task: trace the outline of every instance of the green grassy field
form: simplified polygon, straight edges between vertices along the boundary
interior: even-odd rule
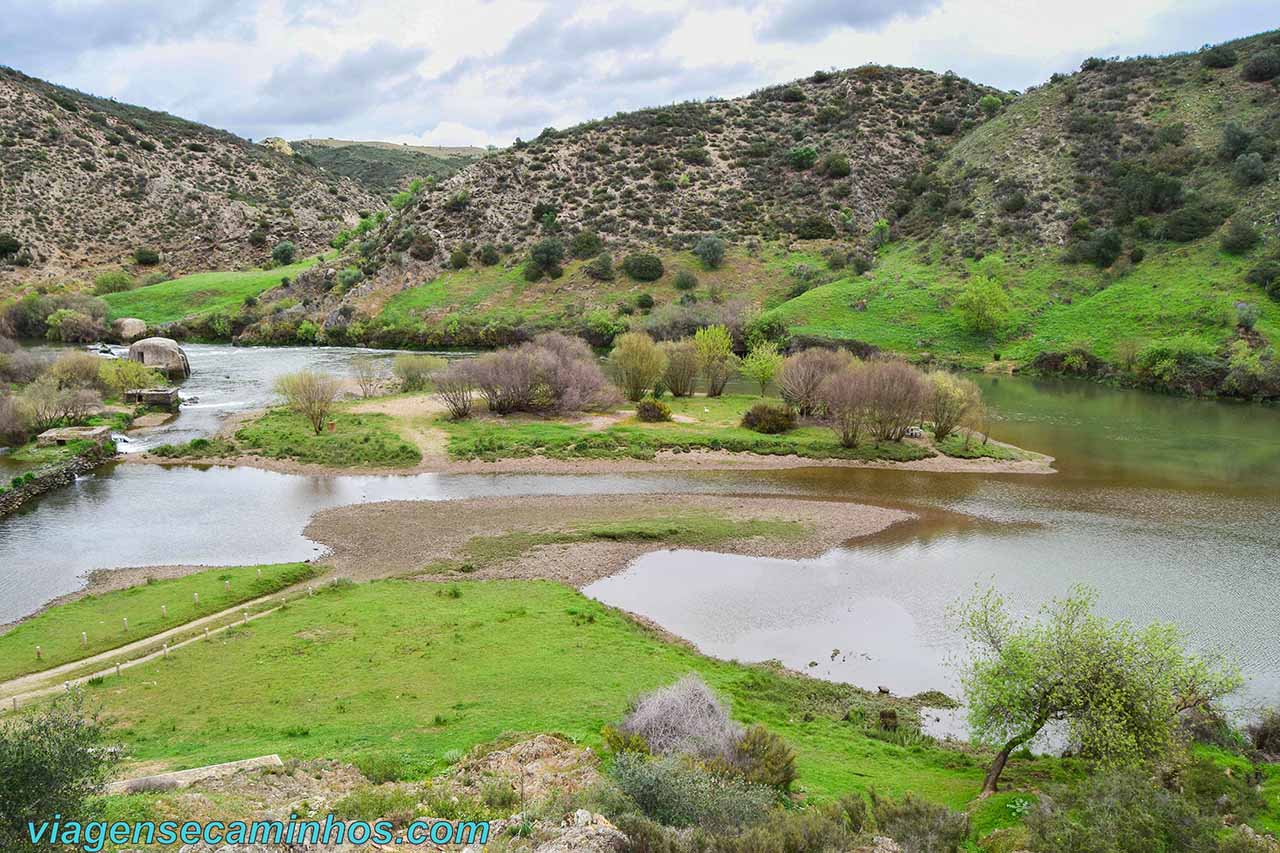
[[[1064,351],[1080,345],[1106,360],[1115,356],[1117,344],[1127,340],[1144,343],[1188,334],[1216,348],[1228,339],[1235,327],[1235,304],[1243,300],[1259,308],[1258,331],[1272,339],[1280,334],[1280,307],[1259,288],[1244,282],[1244,274],[1262,253],[1238,257],[1221,252],[1212,239],[1185,246],[1164,243],[1122,274],[1101,271],[1087,264],[1071,265],[1059,261],[1060,252],[1048,249],[986,263],[948,261],[906,240],[882,249],[876,267],[866,276],[846,277],[806,292],[766,312],[765,317],[783,322],[793,333],[840,341],[859,341],[910,355],[927,352],[976,366],[992,361],[995,355],[1025,361],[1044,351]],[[990,337],[969,332],[953,304],[969,276],[993,267],[999,270],[1014,309],[1000,330]]]
[[[237,310],[247,296],[255,296],[280,284],[283,278],[295,276],[319,262],[322,256],[314,256],[289,265],[266,270],[225,271],[198,273],[135,289],[107,295],[103,297],[108,306],[108,320],[124,317],[135,317],[150,323],[163,323],[176,321],[192,315],[203,315],[226,310]]]
[[[873,719],[878,698],[844,686],[787,675],[771,669],[710,660],[682,646],[662,642],[618,613],[565,587],[547,582],[461,582],[446,585],[406,581],[380,581],[326,590],[259,621],[227,631],[216,640],[137,667],[90,690],[107,715],[118,721],[115,733],[128,748],[129,761],[180,768],[279,752],[283,758],[394,759],[420,778],[446,767],[449,754],[512,732],[557,732],[599,747],[601,727],[620,718],[633,696],[697,671],[730,699],[737,719],[762,723],[784,735],[797,748],[801,789],[820,799],[871,786],[896,795],[908,790],[959,807],[976,794],[982,778],[979,759],[906,738],[904,745],[868,736],[862,725],[841,721],[849,707],[862,706]],[[1012,778],[1025,781],[1062,773],[1057,761],[1014,762]]]
[[[805,424],[780,435],[764,435],[739,426],[743,413],[763,398],[741,394],[727,394],[720,397],[663,398],[677,417],[688,420],[644,424],[631,416],[598,430],[589,424],[520,417],[491,418],[481,417],[455,422],[442,417],[436,423],[449,434],[448,453],[457,458],[488,460],[539,455],[555,458],[606,458],[627,457],[649,459],[661,451],[721,450],[769,455],[799,455],[807,458],[906,461],[925,458],[934,455],[927,447],[903,442],[876,443],[868,440],[854,448],[841,447],[830,428]],[[953,455],[988,455],[1015,459],[1014,452],[992,446],[975,445],[961,454],[959,440],[942,448]]]
[[[0,680],[5,680],[88,657],[147,637],[244,602],[282,589],[316,575],[316,568],[304,563],[278,565],[216,568],[174,579],[160,580],[98,595],[90,594],[69,603],[53,607],[0,635]],[[35,646],[42,646],[43,660],[36,660]],[[87,634],[87,645],[81,646],[81,632]],[[201,597],[199,607],[193,602],[195,592]],[[124,632],[124,618],[129,620],[129,632]],[[167,618],[162,616],[162,605],[168,608]],[[229,591],[223,589],[225,581],[230,583]]]

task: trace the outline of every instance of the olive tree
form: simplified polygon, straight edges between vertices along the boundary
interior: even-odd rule
[[[7,851],[54,849],[50,844],[33,844],[28,833],[28,821],[52,820],[58,814],[63,821],[93,819],[91,798],[101,792],[114,757],[112,752],[103,748],[105,725],[97,716],[84,713],[79,693],[74,693],[37,713],[10,719],[0,724],[0,806],[0,849]]]
[[[777,344],[771,341],[763,341],[752,348],[746,357],[742,360],[741,369],[744,376],[760,386],[760,395],[764,396],[768,386],[773,380],[784,360],[782,355],[778,351]]]
[[[648,334],[637,332],[629,332],[618,337],[609,359],[624,393],[628,400],[635,402],[643,398],[663,375],[667,365],[667,356]]]
[[[276,383],[276,390],[285,400],[289,408],[306,419],[312,426],[317,436],[321,433],[339,395],[341,385],[338,379],[330,375],[310,370],[304,370],[281,376]]]
[[[732,335],[724,325],[715,325],[698,329],[693,338],[702,373],[707,382],[707,397],[717,397],[722,394],[725,386],[738,368],[739,360],[733,351]]]
[[[961,679],[973,738],[998,750],[983,780],[983,797],[993,794],[1011,753],[1033,740],[1049,724],[1062,724],[1081,755],[1107,767],[1131,766],[1165,750],[1176,735],[1178,714],[1193,709],[1205,709],[1243,684],[1238,669],[1216,658],[1198,657],[1185,650],[1182,635],[1172,626],[1158,623],[1139,629],[1124,621],[1114,622],[1093,613],[1097,593],[1079,585],[1066,596],[1043,605],[1038,619],[1015,619],[994,589],[978,593],[955,611],[970,651]]]

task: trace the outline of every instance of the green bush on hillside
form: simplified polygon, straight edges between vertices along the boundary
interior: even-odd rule
[[[643,422],[666,422],[672,419],[670,407],[665,403],[649,395],[636,402],[637,419]]]
[[[1203,203],[1198,203],[1189,205],[1171,213],[1164,224],[1164,235],[1167,239],[1177,242],[1188,242],[1207,236],[1217,229],[1225,218],[1219,210]]]
[[[501,257],[498,249],[493,243],[485,243],[480,248],[478,255],[481,264],[488,266],[493,266],[500,262]]]
[[[1280,76],[1280,49],[1272,48],[1255,54],[1246,61],[1242,70],[1242,75],[1245,80],[1252,82],[1265,82]]]
[[[787,155],[787,160],[791,167],[798,171],[803,171],[812,167],[817,160],[818,156],[817,152],[814,148],[807,146],[802,146],[791,149]]]
[[[152,266],[158,264],[160,260],[160,256],[158,252],[150,248],[141,247],[134,250],[133,255],[135,263],[141,266]]]
[[[0,233],[0,258],[6,258],[17,254],[21,248],[21,243],[16,237],[9,233]]]
[[[285,240],[278,243],[272,250],[271,256],[273,261],[280,265],[288,265],[292,263],[296,255],[296,247],[290,240]]]
[[[99,275],[94,279],[94,295],[102,295],[127,291],[133,289],[136,283],[132,276],[123,270],[112,270]]]
[[[1251,269],[1246,275],[1246,281],[1263,288],[1272,298],[1280,300],[1280,261],[1270,260],[1261,263]]]
[[[1221,248],[1230,254],[1244,254],[1257,245],[1261,238],[1257,230],[1246,220],[1238,218],[1232,220],[1222,234],[1220,241]]]
[[[695,274],[691,271],[682,269],[676,275],[674,281],[674,285],[677,290],[684,291],[690,291],[695,289],[698,284],[698,280]]]
[[[1238,60],[1237,52],[1228,45],[1219,45],[1203,50],[1200,55],[1200,61],[1203,67],[1220,69],[1234,66]]]
[[[1247,152],[1236,158],[1233,168],[1233,178],[1243,186],[1252,186],[1262,183],[1267,176],[1265,163],[1261,154],[1254,152]]]
[[[586,274],[591,278],[598,281],[612,281],[615,277],[613,261],[612,256],[607,252],[602,252],[583,267]]]
[[[693,254],[700,259],[707,269],[714,269],[720,266],[725,256],[726,247],[724,242],[721,238],[711,235],[700,238],[692,249]]]
[[[469,253],[466,247],[461,245],[456,247],[450,252],[449,265],[451,269],[457,270],[466,269],[469,265]]]
[[[577,233],[571,241],[570,250],[573,257],[579,259],[586,259],[596,257],[603,251],[604,247],[603,241],[596,232],[589,230],[584,230]]]
[[[623,262],[623,268],[627,275],[638,281],[653,281],[659,279],[664,273],[664,267],[661,260],[655,255],[644,253],[634,253],[626,256]]]
[[[562,273],[561,263],[565,255],[565,247],[559,239],[552,237],[548,237],[539,241],[531,248],[525,268],[525,279],[533,281],[545,274],[553,278],[558,278]]]

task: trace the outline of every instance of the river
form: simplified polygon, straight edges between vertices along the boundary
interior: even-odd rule
[[[1269,407],[1178,399],[1075,382],[981,377],[986,397],[996,415],[994,437],[1052,454],[1061,473],[1052,476],[949,474],[870,469],[811,468],[781,471],[589,476],[449,475],[311,477],[238,469],[117,465],[56,492],[0,524],[0,622],[21,616],[52,597],[75,589],[92,568],[178,563],[235,564],[308,558],[318,547],[300,535],[309,515],[322,508],[385,499],[435,500],[487,494],[602,493],[663,490],[776,493],[833,497],[911,509],[919,519],[810,561],[765,560],[679,551],[657,551],[586,592],[651,618],[712,654],[744,660],[775,658],[816,675],[907,693],[937,687],[953,691],[956,645],[946,609],[980,585],[994,585],[1024,613],[1081,581],[1099,590],[1101,611],[1118,618],[1173,620],[1198,646],[1228,650],[1250,676],[1244,702],[1280,701],[1280,411]],[[308,365],[339,371],[356,351],[339,349],[247,349],[189,346],[195,374],[182,393],[201,398],[170,425],[131,444],[135,448],[209,433],[226,415],[265,404],[274,375]]]

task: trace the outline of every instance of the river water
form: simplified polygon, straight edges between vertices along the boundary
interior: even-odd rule
[[[953,691],[955,643],[947,608],[979,585],[996,585],[1015,608],[1026,612],[1081,581],[1099,590],[1101,611],[1138,622],[1169,619],[1186,630],[1193,644],[1229,651],[1250,676],[1244,702],[1280,701],[1280,411],[1266,407],[1179,399],[1071,382],[982,377],[986,398],[997,414],[994,437],[1055,455],[1060,473],[1051,476],[948,474],[871,469],[808,468],[789,471],[590,476],[446,475],[310,477],[240,469],[117,465],[56,492],[0,524],[0,623],[30,612],[49,598],[76,589],[93,568],[179,563],[232,564],[304,559],[318,552],[300,533],[311,514],[323,508],[386,499],[436,500],[488,494],[608,493],[665,490],[811,495],[907,508],[919,518],[811,561],[780,561],[676,551],[657,551],[587,590],[593,596],[652,618],[714,655],[745,660],[775,659],[820,676],[907,693],[936,687]],[[309,365],[340,372],[356,351],[340,349],[245,349],[199,345],[187,347],[195,372],[182,394],[201,398],[170,425],[131,443],[134,449],[210,433],[226,415],[266,404],[275,375]]]

